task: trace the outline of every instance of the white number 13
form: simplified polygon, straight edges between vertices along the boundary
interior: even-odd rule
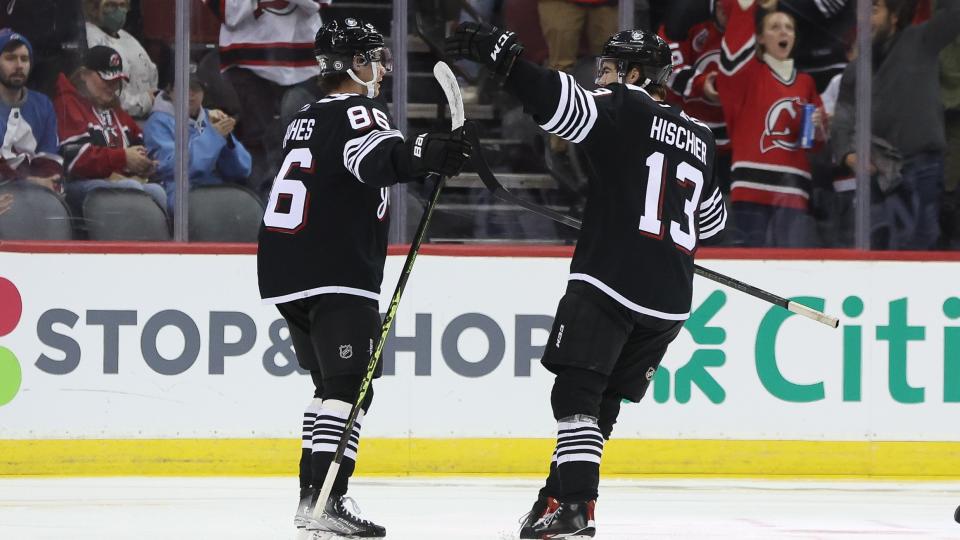
[[[648,157],[646,164],[649,170],[645,195],[644,210],[639,223],[639,230],[659,238],[663,236],[662,212],[663,182],[666,175],[665,166],[665,155],[660,152],[655,152]],[[684,161],[677,167],[676,180],[683,186],[691,182],[695,188],[692,197],[684,201],[683,211],[687,218],[686,231],[682,228],[681,224],[674,221],[670,221],[670,236],[675,243],[688,252],[694,250],[697,241],[695,223],[697,206],[700,199],[704,181],[702,172]]]

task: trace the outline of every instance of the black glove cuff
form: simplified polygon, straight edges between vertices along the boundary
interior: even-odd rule
[[[501,86],[508,77],[517,59],[524,51],[524,47],[518,42],[514,42],[503,54],[503,56],[500,60],[494,67],[491,72],[491,76],[498,86]]]

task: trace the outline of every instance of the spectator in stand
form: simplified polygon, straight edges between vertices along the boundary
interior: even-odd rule
[[[234,88],[240,100],[241,114],[237,128],[237,136],[253,156],[253,171],[248,185],[262,194],[268,189],[280,164],[283,130],[303,105],[319,98],[315,80],[320,71],[313,53],[315,35],[321,24],[319,12],[321,6],[330,0],[289,0],[280,2],[264,0],[203,0],[221,21],[219,44],[221,68],[226,79]]]
[[[577,61],[581,38],[585,26],[591,55],[599,54],[607,38],[616,32],[618,27],[618,9],[616,0],[538,0],[538,8],[540,23],[548,50],[547,67],[561,71],[572,72]],[[550,136],[550,148],[553,162],[557,173],[568,176],[573,174],[566,141],[556,136]]]
[[[30,87],[48,95],[53,95],[57,78],[61,72],[72,72],[79,64],[79,55],[84,39],[84,26],[81,5],[81,0],[0,0],[0,28],[7,27],[16,29],[18,33],[29,39],[32,45],[32,54]]]
[[[190,77],[189,92],[189,187],[218,184],[229,182],[244,184],[251,170],[251,156],[233,134],[236,120],[219,110],[210,110],[203,107],[204,86],[195,75]],[[158,160],[157,177],[166,190],[169,215],[173,215],[176,183],[174,178],[175,156],[175,124],[173,98],[173,83],[158,95],[151,115],[144,128],[145,143],[149,154]]]
[[[25,87],[32,68],[33,50],[29,41],[23,36],[8,28],[2,28],[0,32],[0,120],[0,182],[16,180],[28,181],[45,187],[58,193],[62,191],[63,160],[59,154],[56,117],[51,100],[46,96]]]
[[[822,93],[833,76],[841,73],[847,62],[846,53],[847,36],[855,30],[856,0],[780,0],[778,9],[790,15],[795,22],[797,35],[803,36],[802,41],[796,49],[794,55],[797,69],[812,76],[816,82],[818,91]],[[710,19],[712,11],[726,0],[674,0],[663,21],[664,34],[673,41],[681,41],[687,36],[692,27]]]
[[[129,0],[84,0],[84,11],[87,20],[86,25],[87,43],[88,47],[106,46],[116,50],[120,55],[124,64],[127,68],[129,81],[124,85],[120,95],[121,105],[124,111],[135,118],[144,119],[149,115],[158,86],[158,70],[144,48],[133,36],[123,29],[130,6]]]
[[[728,22],[722,42],[721,70],[716,82],[732,143],[731,196],[733,214],[744,245],[754,247],[809,247],[815,244],[813,222],[808,212],[811,189],[811,173],[807,152],[800,143],[804,105],[813,104],[816,108],[813,117],[817,137],[821,142],[824,137],[822,104],[812,77],[796,70],[792,56],[796,38],[793,17],[777,9],[777,0],[727,0]],[[764,11],[757,17],[760,6]]]
[[[661,25],[658,33],[669,45],[673,54],[674,71],[668,82],[668,100],[682,106],[684,112],[708,125],[713,131],[717,148],[717,163],[714,170],[722,193],[729,194],[730,184],[729,175],[731,160],[730,140],[716,85],[720,62],[720,46],[727,20],[726,5],[722,2],[712,3],[713,12],[710,18],[691,24],[683,37],[675,40],[669,35],[666,25]],[[687,13],[694,13],[682,4],[676,8]]]
[[[874,158],[899,157],[903,163],[890,173],[875,158],[870,172],[876,172],[874,191],[871,198],[879,207],[874,219],[887,226],[887,234],[874,237],[877,249],[933,249],[938,246],[940,234],[940,209],[944,188],[944,153],[947,147],[941,98],[939,55],[960,33],[960,0],[943,0],[928,22],[913,26],[915,0],[874,0],[871,21],[873,52],[873,91],[872,134]],[[833,145],[836,159],[852,169],[856,167],[855,94],[857,59],[848,65],[842,79],[833,128]]]
[[[142,132],[132,117],[120,107],[119,96],[122,83],[126,78],[121,57],[118,52],[108,47],[96,46],[88,50],[83,64],[69,79],[64,75],[60,76],[54,106],[57,113],[61,144],[60,151],[64,159],[67,173],[66,189],[68,202],[79,216],[84,198],[92,190],[105,187],[141,190],[147,192],[162,208],[166,208],[166,193],[160,184],[148,183],[149,176],[154,173],[157,163],[149,157],[143,143]]]

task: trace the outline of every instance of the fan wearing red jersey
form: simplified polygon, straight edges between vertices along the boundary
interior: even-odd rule
[[[681,105],[686,113],[706,124],[714,134],[717,151],[715,174],[722,192],[729,193],[730,141],[715,82],[720,69],[721,42],[727,21],[726,4],[722,2],[711,3],[713,12],[711,18],[691,24],[682,38],[673,39],[666,24],[661,24],[658,34],[669,46],[672,54],[673,71],[665,86],[669,89],[667,101]]]
[[[821,144],[825,133],[821,100],[812,77],[796,70],[792,57],[796,36],[794,20],[789,14],[776,10],[776,0],[730,0],[726,0],[729,19],[721,45],[721,63],[717,86],[733,148],[731,176],[731,198],[736,226],[743,236],[742,241],[746,246],[801,247],[813,245],[813,226],[808,211],[812,185],[810,165],[806,149],[801,146],[803,108],[811,104],[817,109],[813,115],[817,144]],[[766,11],[758,20],[757,13],[761,7]]]

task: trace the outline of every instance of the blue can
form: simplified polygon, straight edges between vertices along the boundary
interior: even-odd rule
[[[813,120],[813,116],[816,109],[816,106],[812,104],[804,104],[802,112],[800,147],[808,150],[814,146],[815,134],[815,128]]]

